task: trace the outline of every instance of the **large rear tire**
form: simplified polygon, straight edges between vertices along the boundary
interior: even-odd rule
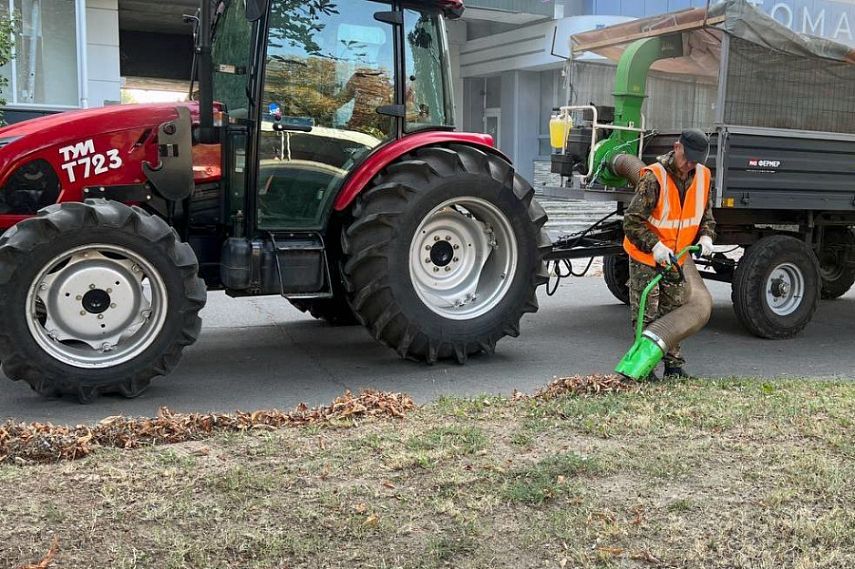
[[[194,252],[166,222],[142,210],[114,202],[98,201],[52,205],[40,211],[38,216],[21,222],[0,237],[0,357],[4,373],[11,379],[26,381],[38,393],[48,396],[74,395],[82,402],[92,401],[98,394],[116,392],[129,398],[139,395],[155,376],[168,374],[177,364],[184,348],[198,339],[201,323],[198,313],[206,301],[206,287],[198,276],[198,264]]]
[[[325,321],[332,326],[345,326],[354,325],[359,323],[344,295],[326,299],[294,299],[290,300],[291,304],[296,308],[305,313],[309,314],[316,319]]]
[[[605,255],[603,262],[603,276],[609,290],[614,296],[618,300],[626,305],[630,305],[630,298],[628,282],[629,278],[629,257],[626,255]]]
[[[809,323],[818,305],[820,286],[820,273],[818,260],[812,250],[803,242],[791,236],[773,235],[762,239],[748,248],[736,268],[732,289],[732,301],[737,318],[751,332],[760,337],[774,339],[788,338],[796,335]]]
[[[849,263],[852,249],[855,244],[855,236],[851,228],[841,227],[829,227],[825,229],[824,246],[819,255],[821,281],[821,299],[835,299],[849,291],[855,282],[855,267]]]
[[[345,260],[343,274],[353,312],[378,341],[396,350],[401,357],[431,362],[452,356],[462,364],[470,354],[482,351],[492,353],[498,340],[505,336],[518,336],[521,315],[537,311],[536,288],[548,281],[542,257],[552,246],[542,227],[547,219],[543,208],[533,199],[534,191],[505,160],[467,145],[420,148],[387,167],[357,199],[353,211],[354,222],[341,234]]]

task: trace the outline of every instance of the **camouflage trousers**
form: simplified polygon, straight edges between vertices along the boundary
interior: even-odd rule
[[[644,327],[684,304],[685,300],[685,286],[684,282],[672,283],[661,280],[651,291],[648,297],[643,319]],[[637,322],[638,310],[643,290],[657,274],[655,268],[649,266],[631,259],[629,259],[629,278],[628,282],[633,333]],[[679,367],[685,363],[681,353],[681,345],[676,345],[664,357],[665,365],[669,367]]]

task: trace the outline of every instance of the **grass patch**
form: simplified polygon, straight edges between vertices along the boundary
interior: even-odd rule
[[[60,542],[55,567],[312,569],[322,567],[410,569],[555,568],[847,568],[855,567],[855,421],[855,383],[839,382],[722,380],[660,383],[629,392],[513,401],[496,397],[446,398],[412,412],[402,420],[369,419],[295,428],[225,433],[206,440],[132,450],[104,449],[82,460],[55,464],[1,464],[0,567],[16,567],[42,559],[55,535]]]
[[[503,489],[503,496],[512,502],[519,502],[531,505],[539,505],[554,498],[571,493],[578,492],[578,485],[575,478],[579,476],[588,476],[602,472],[602,466],[594,459],[577,455],[573,453],[565,453],[545,458],[532,465],[515,470],[504,476],[506,483]]]

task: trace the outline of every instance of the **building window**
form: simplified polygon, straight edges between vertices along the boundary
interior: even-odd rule
[[[12,13],[19,22],[18,31],[15,40],[15,53],[12,61],[0,69],[0,73],[9,81],[2,93],[8,105],[75,106],[79,105],[76,10],[75,0],[0,0],[0,16],[8,18]]]

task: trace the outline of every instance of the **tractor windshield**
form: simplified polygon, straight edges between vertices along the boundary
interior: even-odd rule
[[[406,132],[448,125],[451,119],[446,72],[447,61],[441,16],[434,10],[400,9],[391,3],[372,0],[273,0],[270,6],[257,140],[258,174],[258,227],[267,230],[323,228],[332,202],[345,179],[374,149]],[[383,20],[383,14],[390,10],[403,14],[403,29]],[[219,33],[225,34],[230,21],[226,18]]]

